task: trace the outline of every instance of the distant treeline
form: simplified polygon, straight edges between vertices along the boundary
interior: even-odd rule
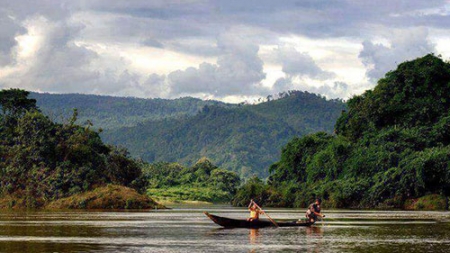
[[[79,114],[76,124],[85,125],[88,121],[92,123],[95,129],[101,128],[105,130],[116,129],[123,127],[137,126],[140,123],[152,120],[157,120],[194,115],[198,113],[205,105],[219,105],[223,107],[236,107],[237,105],[223,103],[218,101],[204,100],[188,97],[170,100],[157,98],[151,99],[147,99],[127,97],[119,97],[92,95],[76,94],[59,94],[37,93],[30,93],[30,98],[37,100],[37,106],[41,109],[43,113],[60,123],[65,123],[72,114],[73,109],[77,109]]]
[[[426,195],[441,196],[444,201],[450,194],[450,64],[433,55],[428,55],[422,58],[400,64],[397,69],[386,74],[374,89],[348,100],[348,110],[341,115],[337,121],[334,135],[322,132],[294,138],[282,150],[281,159],[270,167],[270,176],[266,183],[256,178],[249,179],[238,191],[233,203],[237,205],[246,205],[249,199],[256,199],[262,205],[304,207],[317,196],[323,198],[325,206],[340,208],[362,208],[385,207],[404,208],[406,203]]]

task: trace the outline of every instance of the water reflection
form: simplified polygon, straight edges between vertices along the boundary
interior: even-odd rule
[[[323,230],[321,226],[313,226],[309,227],[306,227],[306,235],[310,237],[322,237],[323,235]]]
[[[258,245],[259,243],[259,239],[260,233],[259,229],[249,229],[249,239],[250,245]],[[249,253],[255,253],[257,252],[256,248],[253,248],[249,250]]]
[[[323,231],[322,227],[316,226],[312,226],[310,227],[306,227],[306,236],[307,252],[312,253],[317,253],[321,252],[321,248],[323,241]]]
[[[258,242],[258,238],[260,234],[259,233],[259,229],[249,229],[250,231],[249,236],[250,240],[250,244],[257,244]]]

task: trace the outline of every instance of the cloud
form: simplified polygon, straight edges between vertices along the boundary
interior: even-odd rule
[[[316,1],[308,0],[299,1],[295,0],[287,0],[280,3],[269,0],[249,1],[239,1],[214,1],[214,7],[223,15],[232,17],[233,21],[248,25],[260,27],[283,34],[302,34],[309,37],[319,38],[349,36],[361,36],[361,34],[370,34],[371,27],[380,25],[390,27],[404,28],[413,25],[431,25],[435,27],[448,27],[442,22],[436,22],[436,20],[449,20],[436,12],[427,12],[423,10],[445,9],[449,2],[445,0],[434,0],[426,1],[418,0],[402,1],[380,0],[376,1],[348,0],[320,0]],[[410,13],[414,14],[408,17]]]
[[[77,44],[74,39],[84,27],[67,22],[50,20],[42,16],[32,16],[21,24],[25,31],[24,33],[15,37],[16,43],[11,53],[14,57],[14,62],[8,66],[10,73],[1,79],[2,87],[19,87],[30,90],[63,93],[81,93],[121,95],[133,95],[142,90],[140,86],[140,76],[126,69],[125,64],[117,58],[114,64],[115,68],[104,64],[97,53]],[[102,66],[92,67],[99,62]]]
[[[174,97],[184,95],[220,98],[228,97],[265,96],[275,90],[297,88],[308,89],[325,94],[348,94],[360,87],[366,79],[362,74],[366,68],[367,77],[373,82],[401,62],[436,51],[431,41],[436,42],[436,30],[440,31],[444,39],[448,38],[450,16],[448,0],[375,1],[343,0],[289,0],[278,2],[270,0],[226,1],[194,0],[151,0],[121,1],[99,0],[95,1],[73,0],[22,0],[16,1],[0,0],[0,87],[16,87],[49,92],[75,92],[117,95]],[[312,53],[310,44],[292,43],[296,48],[281,46],[273,53],[276,59],[272,62],[261,56],[260,48],[270,51],[287,38],[304,38],[312,42],[319,40],[323,43]],[[363,41],[359,57],[356,49],[335,52],[333,43],[341,39],[341,46],[347,41],[357,44]],[[346,65],[345,58],[357,63],[347,68],[347,74],[329,60],[337,59]],[[166,57],[161,62],[162,67],[152,71],[154,62],[147,59],[153,57]],[[177,58],[184,64],[170,65]],[[268,85],[281,76],[271,89]],[[140,52],[150,54],[146,59]],[[355,79],[361,79],[357,86]],[[341,77],[351,75],[350,79]]]
[[[164,48],[164,45],[159,41],[155,39],[151,38],[147,38],[142,40],[141,44],[145,46],[157,48]]]
[[[173,95],[177,95],[195,93],[210,94],[216,97],[221,97],[238,94],[245,95],[249,95],[263,94],[269,90],[261,86],[261,82],[265,77],[263,70],[263,62],[258,55],[259,47],[242,35],[231,32],[220,36],[217,43],[220,51],[221,52],[217,60],[217,64],[203,63],[197,68],[192,67],[185,70],[174,71],[168,75],[168,81]]]
[[[20,32],[23,34],[24,30],[16,21],[16,20],[5,11],[0,9],[0,22],[1,26],[0,33],[0,66],[4,66],[10,63],[12,59],[10,53],[16,42],[14,38],[16,34]]]
[[[367,69],[366,75],[373,81],[375,81],[382,77],[389,71],[394,69],[399,64],[404,61],[420,57],[426,54],[435,52],[435,46],[428,40],[428,29],[422,27],[396,31],[392,32],[389,41],[390,45],[385,45],[378,43],[374,43],[367,40],[363,42],[363,48],[359,55],[360,58]]]
[[[167,97],[169,92],[167,88],[166,79],[167,79],[165,75],[164,75],[153,74],[149,75],[145,82],[143,84],[143,91],[146,97]]]
[[[302,53],[298,52],[295,48],[287,46],[280,46],[276,51],[278,58],[282,65],[282,71],[289,76],[309,77],[313,79],[324,80],[329,79],[335,77],[335,74],[331,72],[322,70],[316,63],[310,55],[306,53]]]

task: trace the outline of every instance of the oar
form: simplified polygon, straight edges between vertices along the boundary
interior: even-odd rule
[[[264,212],[264,213],[269,219],[276,227],[279,227],[279,225],[265,212],[257,203],[252,200],[251,200],[260,210]]]

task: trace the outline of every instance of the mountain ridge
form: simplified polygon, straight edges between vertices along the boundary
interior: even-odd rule
[[[256,104],[229,104],[217,101],[183,98],[173,100],[125,98],[104,96],[72,94],[66,95],[55,95],[49,94],[41,95],[34,93],[31,97],[37,99],[39,107],[48,114],[52,114],[52,108],[63,109],[68,116],[71,108],[77,108],[81,122],[89,120],[94,124],[94,128],[100,128],[104,130],[101,135],[105,142],[127,148],[133,156],[148,162],[179,162],[189,166],[202,157],[206,156],[219,166],[238,173],[243,177],[255,175],[267,177],[266,168],[279,157],[281,148],[293,137],[319,131],[333,132],[334,123],[345,107],[341,100],[328,100],[321,96],[307,92],[291,91],[285,93],[280,93],[280,98]]]

